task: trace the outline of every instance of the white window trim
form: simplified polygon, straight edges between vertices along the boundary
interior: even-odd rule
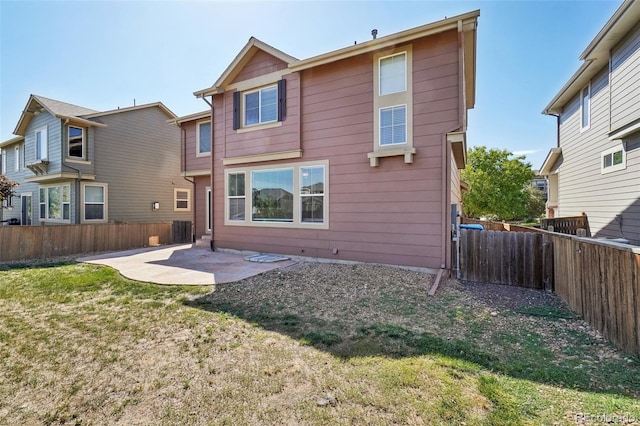
[[[22,146],[19,145],[15,146],[14,151],[15,158],[14,159],[14,171],[19,172],[20,170],[20,163],[21,165],[20,159],[20,155],[21,147]]]
[[[408,85],[408,71],[407,73],[408,60],[409,54],[405,51],[400,51],[400,52],[384,56],[378,57],[378,70],[382,69],[381,68],[382,62],[385,59],[401,55],[405,55],[405,72],[404,85],[404,89],[400,91],[387,93],[382,95],[382,80],[378,77],[378,96],[384,96],[391,95],[397,93],[401,93],[407,91]]]
[[[224,191],[224,221],[225,225],[234,226],[243,226],[277,228],[320,229],[329,229],[329,160],[314,161],[250,167],[229,169],[225,170]],[[292,222],[273,222],[251,221],[252,206],[251,171],[279,170],[285,169],[293,169],[293,203],[294,209]],[[324,184],[323,223],[301,222],[301,183],[300,168],[324,166]],[[241,221],[228,219],[229,204],[228,185],[228,175],[234,173],[245,173],[245,220]]]
[[[67,127],[67,146],[66,159],[73,161],[85,161],[87,156],[86,149],[87,142],[86,137],[87,139],[87,133],[85,128],[78,126],[69,124]],[[69,132],[72,127],[78,129],[82,130],[82,157],[70,156],[70,137]]]
[[[196,157],[202,157],[211,156],[211,150],[213,147],[213,143],[214,142],[210,141],[210,149],[209,151],[201,152],[200,147],[200,126],[206,124],[210,124],[212,125],[210,120],[206,120],[208,121],[201,121],[196,123]],[[211,132],[210,135],[211,137]]]
[[[44,161],[48,160],[48,133],[47,126],[39,128],[34,131],[35,153],[35,161]],[[38,158],[37,151],[37,136],[38,132],[41,132],[43,136],[41,139],[43,142],[43,147],[44,157]]]
[[[413,69],[412,64],[413,60],[412,49],[412,45],[406,45],[384,51],[374,55],[373,67],[374,81],[373,111],[374,129],[373,151],[367,154],[370,161],[370,166],[375,167],[379,165],[379,158],[390,156],[404,156],[404,163],[413,163],[413,155],[416,154],[416,150],[413,146]],[[387,108],[402,105],[406,105],[406,142],[401,144],[395,144],[381,145],[380,119],[381,109]],[[404,91],[383,95],[379,95],[380,91],[380,60],[401,53],[405,53],[406,87]]]
[[[586,131],[590,128],[591,122],[591,113],[592,109],[591,100],[591,82],[590,82],[581,89],[579,94],[580,110],[580,132]],[[587,125],[583,127],[583,93],[586,89],[587,91],[588,108]]]
[[[608,149],[602,152],[601,151],[600,160],[601,174],[606,174],[626,169],[626,151],[624,146],[625,145],[621,144],[613,148]],[[608,155],[612,155],[612,162],[613,160],[613,154],[622,150],[622,161],[620,164],[604,167],[604,157]]]
[[[43,222],[58,223],[70,223],[72,215],[71,188],[70,184],[54,184],[50,185],[40,185],[39,190],[44,188],[45,198],[44,202],[45,210],[45,218],[40,217],[40,205],[43,201],[40,197],[40,191],[38,191],[39,200],[38,201],[38,217],[39,221]],[[48,196],[49,198],[49,193],[48,189],[53,187],[59,187],[62,193],[62,188],[67,187],[69,191],[69,219],[63,219],[64,213],[63,203],[61,202],[61,219],[55,219],[49,218],[49,203]]]
[[[251,213],[247,206],[247,199],[249,198],[247,190],[247,176],[251,170],[239,169],[233,169],[235,170],[225,172],[225,179],[224,183],[225,187],[225,223],[245,223],[247,220],[247,216]],[[229,195],[228,188],[228,182],[230,174],[244,174],[245,183],[245,187],[244,196],[233,196]],[[245,198],[245,219],[241,220],[231,219],[228,217],[229,211],[229,199],[236,199]]]
[[[108,223],[108,184],[102,183],[91,182],[89,183],[81,183],[81,223]],[[102,187],[104,192],[104,219],[91,219],[87,220],[85,217],[85,189],[87,186],[92,187]]]
[[[7,150],[5,149],[0,148],[0,155],[2,158],[2,167],[0,171],[0,173],[5,174],[7,173],[7,165],[6,154]]]
[[[378,137],[378,145],[385,148],[388,147],[396,147],[408,144],[408,137],[407,132],[408,134],[407,125],[408,119],[407,115],[408,106],[405,104],[386,106],[379,108],[379,116],[380,124],[382,121],[382,111],[384,110],[405,106],[405,130],[404,134],[405,140],[404,142],[396,143],[382,144],[382,132],[379,132]]]
[[[174,193],[173,202],[174,212],[187,212],[191,211],[191,189],[183,188],[174,188]],[[177,201],[182,200],[180,201],[184,201],[184,199],[178,199],[177,194],[178,196],[178,192],[187,192],[187,207],[185,208],[181,208],[177,207]]]
[[[278,122],[278,118],[277,109],[278,107],[276,98],[276,119],[267,121],[262,121],[262,95],[261,91],[267,89],[271,88],[275,88],[277,95],[278,87],[278,83],[266,85],[255,89],[245,91],[241,93],[241,125],[239,130],[243,128],[246,129],[251,129],[258,126],[263,126],[272,124]],[[250,94],[255,92],[259,92],[259,119],[257,123],[251,124],[246,124],[246,96]]]

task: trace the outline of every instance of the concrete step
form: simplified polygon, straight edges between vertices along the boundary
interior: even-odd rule
[[[196,247],[210,247],[211,241],[211,235],[204,235],[195,241]]]

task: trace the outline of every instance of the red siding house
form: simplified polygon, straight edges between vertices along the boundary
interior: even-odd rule
[[[183,155],[183,174],[195,182],[195,217],[197,237],[211,238],[214,249],[229,249],[429,268],[451,267],[451,204],[460,204],[460,169],[465,167],[467,110],[475,106],[476,31],[478,10],[303,60],[296,59],[252,37],[212,87],[194,92],[211,106],[208,111],[175,120],[182,127]]]

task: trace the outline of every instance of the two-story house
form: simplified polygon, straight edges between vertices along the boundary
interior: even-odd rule
[[[385,263],[430,268],[450,267],[451,258],[452,203],[460,207],[460,169],[465,166],[467,112],[475,103],[476,30],[478,10],[393,34],[363,42],[301,61],[252,37],[212,86],[194,93],[210,105],[209,111],[176,120],[182,126],[185,157],[184,174],[196,179],[196,223],[197,237],[211,233],[212,247],[334,259]]]
[[[147,222],[191,219],[192,185],[181,176],[179,130],[176,126],[167,124],[167,120],[177,118],[170,110],[160,102],[101,112],[31,94],[14,132],[18,137],[0,143],[2,154],[2,174],[21,185],[15,189],[18,195],[12,202],[12,210],[4,210],[4,220],[17,219],[20,224],[67,224],[121,222]]]
[[[640,246],[640,2],[636,0],[625,0],[589,45],[580,57],[584,62],[542,112],[557,117],[558,135],[557,147],[551,149],[541,168],[540,174],[548,176],[549,185],[547,207],[549,216],[561,217],[587,214],[591,231],[595,237],[622,238]]]

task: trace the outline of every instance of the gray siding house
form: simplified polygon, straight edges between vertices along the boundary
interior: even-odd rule
[[[585,212],[588,217],[592,235],[598,237],[627,239],[633,244],[640,245],[640,1],[625,0],[579,58],[585,62],[546,107],[542,113],[558,117],[558,146],[551,149],[542,165],[540,174],[548,176],[549,186],[547,208],[549,217],[575,216]]]
[[[191,220],[191,200],[192,184],[180,176],[180,135],[179,128],[166,122],[177,117],[160,102],[101,112],[31,94],[14,132],[18,137],[0,143],[2,159],[1,171],[7,178],[20,184],[16,191],[17,195],[3,209],[3,219],[24,225],[41,224],[68,224],[122,222],[151,222],[177,220]]]

